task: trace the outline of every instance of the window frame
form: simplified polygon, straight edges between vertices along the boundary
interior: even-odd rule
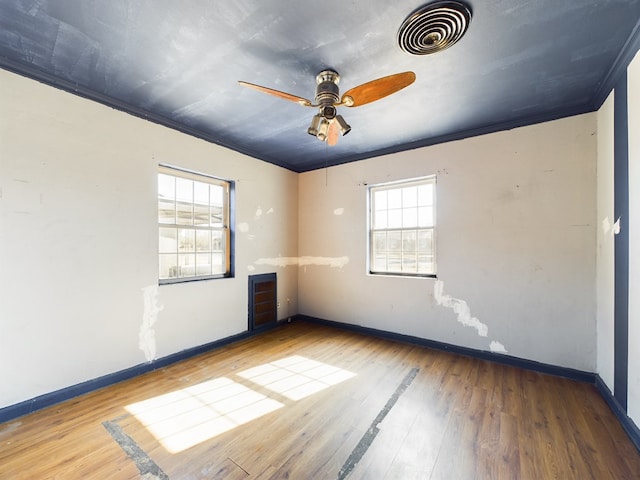
[[[156,212],[158,247],[157,255],[158,261],[158,281],[160,285],[190,282],[234,277],[234,227],[235,207],[234,203],[235,193],[235,182],[230,180],[166,164],[159,164],[157,170],[156,177],[157,181]],[[197,231],[222,232],[223,241],[222,256],[224,264],[224,273],[217,273],[197,274],[197,265],[194,263],[194,274],[174,277],[162,277],[162,271],[161,260],[163,253],[160,246],[161,232],[163,228],[176,229],[175,239],[177,243],[180,230],[194,230],[194,238],[197,238]],[[161,222],[160,213],[160,205],[161,197],[159,181],[161,173],[179,179],[185,179],[216,186],[221,186],[223,190],[221,221],[221,226],[215,226],[210,221],[209,225],[199,225],[195,222],[196,217],[195,206],[200,205],[194,197],[189,201],[183,201],[183,204],[190,204],[192,209],[193,223],[178,223],[179,210],[177,205],[178,201],[177,194],[173,195],[175,203],[176,201],[174,223]],[[213,245],[204,253],[215,254]],[[198,247],[194,244],[193,256],[198,255]],[[209,210],[209,219],[213,216],[213,211]],[[212,207],[211,198],[207,206]],[[180,254],[177,244],[176,255]],[[180,267],[179,263],[175,266]]]
[[[381,183],[367,186],[367,242],[366,265],[368,275],[390,277],[427,278],[437,278],[437,245],[436,241],[437,227],[436,209],[437,195],[437,178],[435,174],[426,176]],[[400,232],[426,230],[431,231],[431,250],[433,269],[429,272],[418,272],[418,263],[416,259],[416,272],[389,270],[388,265],[386,269],[374,269],[374,256],[376,252],[374,246],[374,236],[376,232],[387,231],[396,231]],[[375,228],[375,204],[374,195],[376,191],[391,190],[396,190],[415,185],[424,185],[427,184],[432,185],[432,201],[431,205],[432,225],[428,226],[381,228]],[[401,258],[401,269],[403,263]],[[418,249],[415,254],[418,256]],[[404,211],[404,206],[400,209]]]

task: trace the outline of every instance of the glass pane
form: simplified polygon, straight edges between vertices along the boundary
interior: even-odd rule
[[[433,207],[420,207],[418,210],[418,226],[423,227],[430,227],[434,226]]]
[[[224,274],[226,270],[226,267],[223,254],[221,253],[212,253],[212,274]]]
[[[415,255],[404,255],[403,258],[402,267],[402,271],[408,273],[417,273],[417,256]]]
[[[223,200],[224,196],[224,187],[217,185],[210,185],[210,204],[212,205],[223,206],[224,204]]]
[[[389,254],[387,258],[387,271],[392,272],[401,272],[402,270],[402,264],[401,255],[391,254]]]
[[[178,261],[179,268],[178,277],[191,277],[195,275],[195,254],[178,254]]]
[[[209,184],[195,181],[193,184],[194,188],[194,203],[205,205],[209,205]]]
[[[195,230],[191,229],[178,229],[178,252],[195,252]]]
[[[402,249],[402,237],[401,232],[398,231],[394,232],[388,232],[387,239],[387,243],[388,251],[397,253],[399,255]]]
[[[211,212],[210,225],[216,227],[222,227],[224,226],[223,221],[223,208],[220,206],[211,206]]]
[[[176,200],[180,201],[188,202],[193,203],[193,187],[194,181],[182,178],[176,178]]]
[[[177,224],[184,225],[193,225],[193,204],[191,203],[177,202]]]
[[[209,206],[207,205],[194,204],[194,225],[209,226],[210,221],[209,214]]]
[[[159,223],[168,224],[175,224],[175,201],[171,200],[159,199],[158,210],[158,215]]]
[[[375,255],[373,260],[372,271],[386,271],[387,268],[386,255],[382,254],[379,254]]]
[[[428,206],[433,205],[433,184],[430,184],[418,186],[418,204],[422,206]]]
[[[387,191],[376,191],[374,194],[374,208],[376,211],[381,210],[385,210],[388,208],[387,205]]]
[[[388,212],[385,210],[381,211],[376,211],[374,214],[374,228],[379,229],[383,229],[388,227],[387,219],[388,217]]]
[[[416,231],[402,231],[403,254],[410,254],[415,253],[416,249]]]
[[[178,274],[178,258],[177,254],[159,254],[159,279],[177,278]]]
[[[416,185],[411,187],[406,187],[402,189],[402,204],[403,208],[412,207],[417,207],[417,189]]]
[[[373,239],[373,244],[374,252],[382,252],[386,251],[387,247],[387,237],[386,232],[374,232]]]
[[[212,275],[211,253],[205,254],[196,254],[196,275]]]
[[[388,210],[388,223],[387,228],[400,228],[402,225],[402,210],[400,209]]]
[[[433,261],[433,257],[429,255],[430,256],[424,255],[418,255],[418,273],[431,274],[435,272]]]
[[[431,254],[433,250],[433,230],[418,230],[417,244],[417,248],[420,253],[427,253]]]
[[[158,197],[166,199],[175,199],[175,177],[163,174],[158,174]]]
[[[395,189],[393,190],[388,190],[388,209],[398,209],[402,207],[401,189]]]
[[[211,232],[208,230],[197,230],[196,233],[196,251],[201,252],[211,252]]]
[[[418,226],[418,209],[414,207],[410,208],[406,208],[402,210],[402,228],[414,228]]]
[[[159,228],[159,253],[177,253],[177,232],[175,228]]]
[[[224,249],[224,232],[222,231],[212,231],[211,234],[211,243],[212,241],[211,251],[215,252],[216,251],[220,251]]]

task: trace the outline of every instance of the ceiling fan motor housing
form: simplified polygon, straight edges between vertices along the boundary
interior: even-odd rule
[[[335,104],[339,103],[339,89],[338,85],[340,77],[337,72],[330,70],[324,70],[317,75],[316,80],[317,84],[316,91],[315,102],[319,107],[322,116],[328,120],[332,120],[336,115],[336,111]]]

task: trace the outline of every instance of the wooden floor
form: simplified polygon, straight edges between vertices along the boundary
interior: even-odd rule
[[[255,337],[11,421],[0,425],[0,479],[282,479],[510,479],[640,479],[640,456],[594,386],[488,362],[301,322],[295,322]]]

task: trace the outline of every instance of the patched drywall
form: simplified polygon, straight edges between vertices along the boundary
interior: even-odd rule
[[[0,408],[248,330],[248,267],[258,258],[297,257],[297,211],[298,177],[294,173],[140,119],[0,69],[0,263],[3,273],[0,277],[0,382],[9,388],[0,388]],[[235,278],[158,286],[157,233],[157,167],[160,162],[235,181],[237,225],[247,224],[247,232],[236,231]],[[278,296],[288,310],[281,315],[297,314],[297,268],[278,273]],[[258,271],[274,271],[273,265],[256,265]]]
[[[596,114],[590,114],[356,162],[299,175],[299,255],[313,257],[350,258],[342,269],[319,268],[299,274],[299,309],[302,314],[494,352],[508,351],[509,355],[592,372],[596,365],[595,314],[595,238],[602,219],[596,219]],[[367,185],[424,176],[437,175],[437,279],[373,276],[366,273],[367,221]]]

